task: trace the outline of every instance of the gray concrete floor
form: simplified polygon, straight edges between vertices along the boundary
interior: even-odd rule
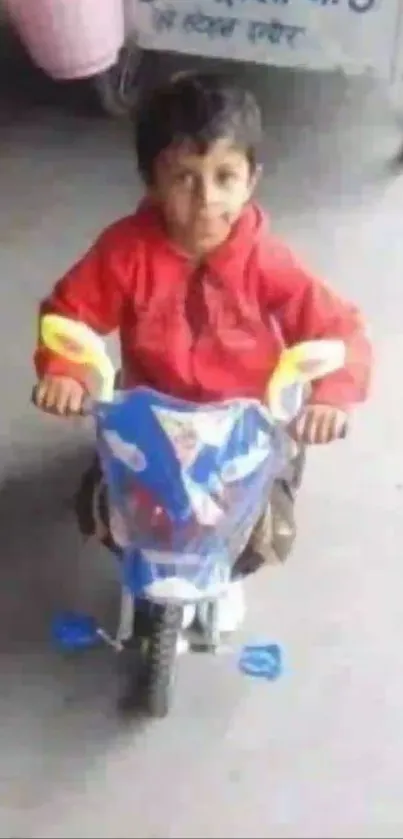
[[[213,659],[187,657],[180,662],[175,708],[166,722],[124,725],[116,714],[116,661],[106,650],[66,659],[52,650],[48,634],[51,617],[59,608],[72,607],[90,611],[112,628],[117,602],[116,572],[108,556],[79,546],[68,502],[86,458],[90,430],[40,417],[29,405],[37,301],[104,224],[129,210],[141,195],[126,131],[62,89],[35,82],[30,93],[16,70],[3,71],[0,144],[0,330],[1,338],[0,525],[1,529],[0,628],[1,679],[0,700],[0,836],[5,837],[225,837],[402,837],[403,831],[401,780],[403,773],[403,611],[402,570],[403,438],[401,381],[403,290],[403,179],[386,166],[399,145],[399,133],[383,92],[367,82],[237,68],[260,92],[267,119],[267,169],[260,196],[273,213],[274,224],[315,268],[362,305],[371,324],[378,357],[372,402],[358,414],[350,440],[331,449],[313,452],[300,505],[300,540],[292,562],[248,584],[249,617],[240,641],[263,637],[284,645],[287,672],[275,685],[252,681],[237,671],[236,655]]]

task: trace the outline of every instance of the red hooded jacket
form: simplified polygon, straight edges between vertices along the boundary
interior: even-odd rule
[[[82,321],[103,336],[117,329],[120,333],[123,387],[146,384],[166,393],[200,402],[240,396],[262,398],[282,348],[304,340],[327,338],[341,338],[348,348],[345,368],[318,381],[313,387],[311,401],[345,408],[366,398],[371,365],[371,351],[359,312],[299,266],[287,248],[273,237],[268,230],[264,213],[253,203],[246,208],[227,241],[195,268],[190,258],[176,250],[165,234],[157,212],[146,201],[133,216],[122,219],[104,231],[89,252],[59,281],[51,295],[41,305],[41,314],[51,312]],[[86,372],[39,345],[35,357],[37,375],[67,375],[86,383]]]

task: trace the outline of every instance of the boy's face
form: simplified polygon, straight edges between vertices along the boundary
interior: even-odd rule
[[[161,154],[156,162],[152,193],[162,208],[169,232],[173,239],[191,255],[200,256],[218,247],[228,236],[234,223],[249,199],[256,183],[256,174],[252,173],[250,164],[244,152],[236,148],[229,140],[221,139],[212,144],[204,154],[200,154],[195,147],[189,144],[169,148]]]

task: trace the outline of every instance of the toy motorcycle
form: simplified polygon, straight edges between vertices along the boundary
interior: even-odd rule
[[[266,404],[250,399],[235,399],[208,405],[189,403],[141,386],[129,392],[114,391],[115,372],[101,338],[83,324],[48,314],[41,321],[41,339],[51,350],[95,371],[101,383],[98,396],[89,406],[96,425],[98,451],[106,483],[111,531],[119,550],[122,587],[121,625],[115,645],[123,648],[129,666],[130,694],[151,716],[164,717],[170,708],[177,649],[186,607],[204,603],[207,616],[204,644],[211,651],[219,647],[218,615],[219,601],[232,581],[237,559],[244,549],[270,495],[271,486],[287,464],[290,443],[286,428],[301,408],[308,383],[344,365],[345,345],[339,341],[307,342],[285,350],[268,385]]]

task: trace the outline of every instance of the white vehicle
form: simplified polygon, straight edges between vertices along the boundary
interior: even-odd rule
[[[141,46],[146,49],[165,50],[279,66],[313,70],[343,69],[348,73],[368,73],[387,79],[392,77],[397,32],[402,6],[401,0],[202,0],[139,0],[128,5],[128,28],[136,28]]]
[[[92,78],[107,110],[115,114],[124,113],[134,98],[138,68],[143,50],[165,51],[307,70],[341,70],[348,74],[367,74],[390,83],[399,83],[403,75],[403,16],[403,0],[3,0],[10,20],[34,62],[53,79]]]

